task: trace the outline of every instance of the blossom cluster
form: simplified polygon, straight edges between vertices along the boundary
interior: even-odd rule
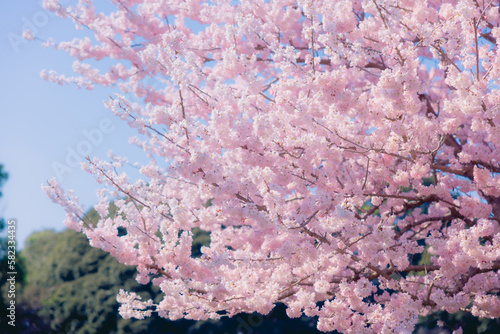
[[[63,192],[55,181],[44,187],[51,198],[67,209],[69,227],[85,232],[94,246],[107,250],[124,264],[137,266],[139,283],[153,282],[165,293],[161,303],[139,302],[136,295],[119,293],[123,317],[145,317],[153,312],[170,319],[215,319],[243,312],[269,313],[278,301],[287,305],[289,317],[317,316],[319,330],[349,333],[411,333],[420,315],[463,310],[482,317],[500,317],[499,289],[500,251],[500,97],[497,80],[500,75],[498,3],[490,1],[392,0],[242,0],[238,1],[112,0],[112,13],[97,12],[91,0],[82,0],[69,9],[45,0],[46,7],[93,36],[45,44],[70,53],[75,59],[74,78],[43,71],[43,78],[62,84],[74,84],[89,89],[96,85],[116,87],[120,92],[105,105],[139,134],[130,141],[144,150],[150,162],[140,166],[141,179],[133,180],[123,171],[125,158],[113,156],[109,162],[90,158],[84,166],[103,186],[96,208],[103,218],[94,226],[88,223],[74,197]],[[191,256],[195,228],[210,232],[210,244],[201,248],[201,257]],[[95,62],[104,59],[113,63],[107,71],[94,67]],[[118,213],[110,217],[107,208],[113,201]],[[143,102],[129,101],[130,94]]]

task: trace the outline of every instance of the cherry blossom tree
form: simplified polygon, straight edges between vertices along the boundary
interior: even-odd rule
[[[44,6],[89,33],[89,37],[45,44],[73,55],[75,76],[42,71],[45,80],[91,89],[96,85],[115,87],[118,93],[105,104],[139,134],[130,141],[143,149],[149,160],[140,166],[141,179],[132,179],[124,172],[128,159],[110,154],[109,161],[89,158],[83,167],[102,185],[95,208],[102,218],[97,225],[90,225],[77,198],[51,180],[43,190],[67,211],[66,226],[86,234],[92,245],[109,252],[124,264],[137,266],[139,283],[154,282],[165,294],[160,304],[142,300],[134,293],[120,292],[121,316],[142,318],[154,314],[171,319],[215,319],[244,312],[269,313],[277,302],[285,303],[289,317],[317,316],[319,330],[349,333],[411,333],[419,317],[441,310],[471,312],[475,317],[500,317],[500,112],[498,39],[500,35],[499,1],[379,0],[209,0],[112,0],[113,12],[97,12],[91,0],[80,0],[74,7],[64,7],[55,0],[44,0]],[[195,227],[210,233],[210,245],[201,248],[201,257],[190,256]],[[106,70],[91,65],[100,60],[114,63]],[[109,201],[114,201],[118,215],[108,216]]]

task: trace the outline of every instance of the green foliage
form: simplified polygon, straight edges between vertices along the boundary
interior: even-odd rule
[[[120,288],[137,292],[146,299],[154,298],[158,295],[158,291],[153,291],[151,286],[141,286],[133,278],[136,272],[134,268],[125,266],[121,264],[108,254],[101,250],[90,246],[85,236],[70,230],[66,230],[60,233],[45,231],[33,234],[28,240],[26,248],[21,252],[29,269],[27,275],[27,285],[24,290],[23,298],[34,308],[39,308],[38,314],[50,320],[51,329],[55,333],[127,333],[119,328],[129,328],[133,333],[145,331],[151,323],[151,319],[143,321],[121,319],[117,312],[118,306],[116,296]]]
[[[193,233],[192,253],[192,257],[197,257],[201,256],[201,247],[206,246],[208,247],[210,244],[210,233],[199,228],[193,228],[191,232]]]

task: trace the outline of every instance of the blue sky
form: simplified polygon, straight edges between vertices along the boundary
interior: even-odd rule
[[[98,88],[92,91],[82,90],[72,86],[62,86],[42,80],[39,73],[43,69],[53,69],[70,76],[73,59],[63,52],[42,47],[40,41],[19,41],[24,27],[36,28],[35,36],[43,41],[53,36],[55,41],[71,39],[87,32],[77,32],[71,23],[45,12],[38,1],[17,0],[4,3],[0,16],[0,58],[3,65],[0,70],[0,95],[2,103],[0,123],[0,162],[9,174],[9,179],[3,189],[4,197],[0,199],[0,216],[7,219],[14,218],[18,220],[17,227],[18,248],[23,248],[27,237],[33,232],[51,228],[59,231],[63,229],[65,214],[63,208],[51,202],[41,190],[41,184],[58,175],[55,168],[60,167],[60,183],[66,189],[74,189],[87,209],[95,203],[95,191],[98,187],[91,176],[74,164],[85,159],[78,152],[105,158],[111,148],[115,154],[129,156],[133,161],[143,159],[138,149],[128,144],[128,138],[135,133],[122,121],[105,108],[103,102],[117,90]],[[94,144],[85,136],[85,132],[94,134]],[[75,1],[65,0],[60,3],[70,3]]]

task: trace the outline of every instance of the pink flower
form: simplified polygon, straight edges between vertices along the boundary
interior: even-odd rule
[[[28,28],[23,32],[22,36],[24,39],[31,40],[35,40],[35,37],[32,31]]]

